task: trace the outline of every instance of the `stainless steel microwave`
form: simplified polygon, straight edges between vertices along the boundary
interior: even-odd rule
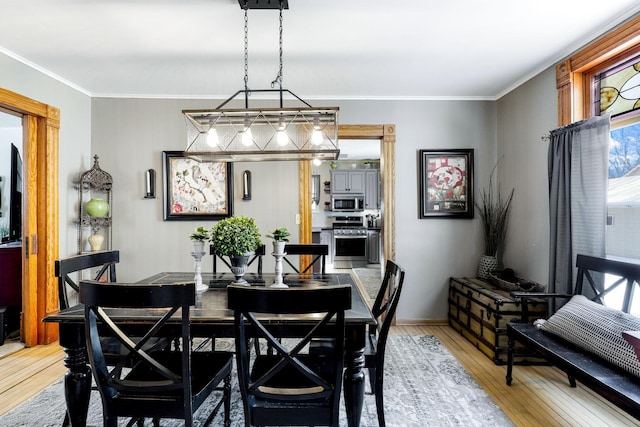
[[[360,212],[364,210],[364,195],[333,195],[331,199],[331,207],[332,211],[337,212]]]

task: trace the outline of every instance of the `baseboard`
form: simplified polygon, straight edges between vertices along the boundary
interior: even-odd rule
[[[399,326],[445,326],[449,325],[448,319],[396,319],[395,324]]]

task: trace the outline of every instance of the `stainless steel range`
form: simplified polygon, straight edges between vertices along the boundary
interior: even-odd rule
[[[366,266],[368,258],[368,250],[367,229],[364,225],[364,220],[362,216],[339,216],[334,218],[333,227],[334,268],[345,268],[362,267]]]

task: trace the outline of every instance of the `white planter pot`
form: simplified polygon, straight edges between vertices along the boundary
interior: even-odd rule
[[[282,241],[273,241],[273,253],[276,254],[280,255],[284,254],[284,250],[286,242]]]
[[[204,248],[205,242],[203,241],[192,241],[193,247],[193,252],[196,253],[202,253],[204,252]]]

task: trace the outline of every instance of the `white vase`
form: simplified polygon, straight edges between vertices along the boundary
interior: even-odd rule
[[[495,256],[483,255],[480,259],[478,269],[478,278],[484,279],[488,279],[491,272],[497,269],[498,265],[497,259]]]
[[[100,251],[103,243],[104,241],[104,236],[99,234],[98,233],[97,231],[93,231],[95,232],[87,238],[88,242],[91,248],[91,251]]]

